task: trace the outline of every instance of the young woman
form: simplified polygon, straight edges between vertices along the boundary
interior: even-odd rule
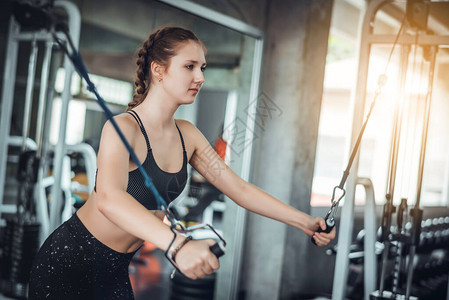
[[[138,53],[135,97],[129,105],[128,112],[114,117],[163,198],[168,203],[177,197],[183,190],[187,181],[187,162],[220,190],[239,205],[251,211],[301,229],[321,246],[327,245],[335,236],[335,229],[328,234],[315,232],[319,227],[326,229],[323,218],[313,218],[285,204],[253,185],[246,182],[233,172],[211,148],[210,144],[196,127],[187,121],[173,118],[179,105],[192,104],[205,80],[203,74],[206,66],[204,45],[191,31],[176,27],[165,27],[151,34]],[[164,212],[157,210],[157,203],[151,192],[145,187],[143,179],[111,124],[107,122],[103,129],[98,156],[98,168],[95,188],[85,205],[50,235],[41,248],[35,260],[30,283],[30,299],[90,299],[133,299],[128,273],[129,261],[145,240],[166,251],[173,236],[169,227],[163,223]],[[179,236],[170,252],[179,247],[175,257],[179,269],[191,279],[201,278],[219,268],[218,259],[209,251],[214,240],[193,240],[183,244],[185,237]],[[211,168],[211,161],[220,166]]]

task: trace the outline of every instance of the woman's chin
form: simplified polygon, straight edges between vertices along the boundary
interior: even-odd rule
[[[186,104],[184,105],[193,104],[195,101],[196,97],[190,97],[192,98],[183,99],[185,100],[181,102],[181,105]]]

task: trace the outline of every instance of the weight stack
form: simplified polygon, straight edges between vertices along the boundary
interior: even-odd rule
[[[171,291],[170,300],[210,300],[214,298],[214,291],[216,276],[215,272],[203,278],[193,280],[176,271],[174,278],[171,281]]]
[[[39,237],[40,223],[26,223],[14,221],[8,221],[5,232],[4,240],[5,250],[2,256],[2,293],[7,296],[18,299],[27,299],[27,287],[30,277],[30,271],[35,257],[39,249]]]
[[[9,281],[11,273],[11,256],[12,238],[14,230],[14,225],[8,221],[6,226],[3,229],[3,234],[1,243],[2,247],[2,251],[0,259],[0,291],[4,293],[7,289],[7,281]]]

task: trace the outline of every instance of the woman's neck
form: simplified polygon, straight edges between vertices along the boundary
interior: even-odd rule
[[[174,104],[173,105],[174,101],[169,101],[172,99],[167,99],[167,95],[162,93],[158,92],[159,88],[150,90],[145,99],[135,110],[142,115],[143,122],[147,124],[153,128],[159,130],[163,130],[169,128],[173,126],[174,120],[174,115],[179,105]]]

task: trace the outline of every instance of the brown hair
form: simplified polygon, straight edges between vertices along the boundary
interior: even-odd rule
[[[179,27],[164,27],[153,32],[144,43],[137,53],[137,69],[135,79],[135,93],[132,100],[128,105],[127,112],[141,103],[142,103],[148,93],[150,85],[152,79],[150,70],[151,64],[154,61],[166,68],[168,68],[171,58],[176,55],[176,52],[180,44],[190,41],[194,41],[200,44],[206,52],[205,46],[192,31]]]

